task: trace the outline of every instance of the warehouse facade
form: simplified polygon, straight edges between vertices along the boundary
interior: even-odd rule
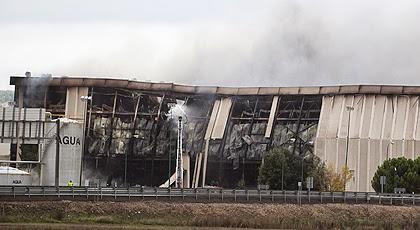
[[[243,183],[249,188],[257,185],[258,168],[266,151],[276,147],[284,147],[301,156],[314,153],[337,170],[347,163],[354,176],[347,187],[350,191],[371,191],[370,182],[377,167],[382,161],[390,157],[405,156],[413,159],[419,151],[420,128],[417,130],[420,87],[402,86],[364,86],[292,87],[249,87],[245,88],[190,86],[167,83],[155,83],[116,79],[65,77],[36,78],[32,77],[10,77],[10,83],[15,86],[15,105],[20,108],[44,108],[53,118],[67,118],[84,124],[82,179],[100,178],[108,184],[160,186],[175,172],[176,144],[176,121],[179,115],[184,118],[183,147],[188,174],[186,187],[197,187],[209,185],[234,188]],[[84,96],[90,96],[86,102],[79,99]]]

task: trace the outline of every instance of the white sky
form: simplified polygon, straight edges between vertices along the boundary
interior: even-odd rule
[[[22,75],[29,70],[36,76],[45,73],[56,75],[134,78],[141,80],[166,81],[191,84],[216,85],[257,86],[357,84],[365,83],[384,84],[418,84],[420,65],[420,1],[409,1],[373,0],[369,1],[309,0],[210,0],[206,1],[182,0],[135,1],[123,0],[116,1],[94,0],[41,0],[37,1],[23,0],[0,0],[0,89],[9,88],[9,75]]]

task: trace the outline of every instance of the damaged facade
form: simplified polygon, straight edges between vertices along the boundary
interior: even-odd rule
[[[375,86],[297,87],[266,87],[238,88],[189,86],[166,83],[154,83],[111,79],[60,77],[47,78],[11,77],[11,85],[15,85],[15,106],[22,108],[44,108],[54,118],[63,117],[84,122],[85,136],[82,173],[84,179],[98,178],[110,184],[160,186],[175,172],[178,115],[184,117],[183,150],[190,163],[188,167],[191,177],[187,180],[192,188],[208,185],[234,189],[240,183],[247,187],[257,187],[258,168],[265,153],[275,147],[285,147],[302,156],[314,153],[337,169],[343,166],[345,157],[348,157],[350,169],[354,172],[354,179],[348,186],[348,190],[371,191],[369,183],[377,166],[384,160],[385,142],[394,141],[390,151],[392,156],[405,155],[412,158],[417,156],[417,122],[420,87]],[[348,123],[346,106],[353,106]],[[80,101],[81,96],[90,96],[92,100]],[[343,148],[349,138],[349,151]],[[350,126],[350,135],[345,131]],[[381,116],[380,121],[373,117]],[[404,115],[397,111],[404,110]]]

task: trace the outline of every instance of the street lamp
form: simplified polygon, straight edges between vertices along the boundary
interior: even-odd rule
[[[389,146],[394,144],[394,143],[391,139],[390,141],[387,145],[386,154],[387,152],[387,160],[389,160]]]
[[[348,121],[347,130],[346,147],[345,159],[345,163],[346,171],[348,168],[348,161],[349,143],[349,139],[350,125],[351,111],[355,110],[354,109],[354,107],[347,104],[346,109],[348,112]],[[344,190],[346,191],[347,184],[347,180],[346,179]]]
[[[88,101],[90,101],[92,100],[92,96],[82,96],[81,95],[80,100],[85,103],[84,113],[83,120],[83,136],[82,149],[80,167],[79,184],[79,186],[82,186],[82,181],[83,163],[83,158],[85,150],[86,132],[85,133],[86,125],[86,121],[87,105]]]

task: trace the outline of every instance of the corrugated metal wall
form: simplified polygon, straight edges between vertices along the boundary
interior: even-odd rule
[[[353,178],[347,185],[347,191],[373,191],[371,184],[371,180],[378,166],[388,157],[392,158],[402,156],[409,158],[416,158],[420,153],[420,136],[419,107],[418,96],[414,96],[356,95],[337,95],[333,96],[324,96],[322,106],[315,147],[315,154],[339,171],[345,164],[346,152],[348,159],[348,165],[353,174]],[[349,147],[347,152],[346,147],[347,138],[349,138]],[[346,109],[347,105],[353,107],[353,110]]]

